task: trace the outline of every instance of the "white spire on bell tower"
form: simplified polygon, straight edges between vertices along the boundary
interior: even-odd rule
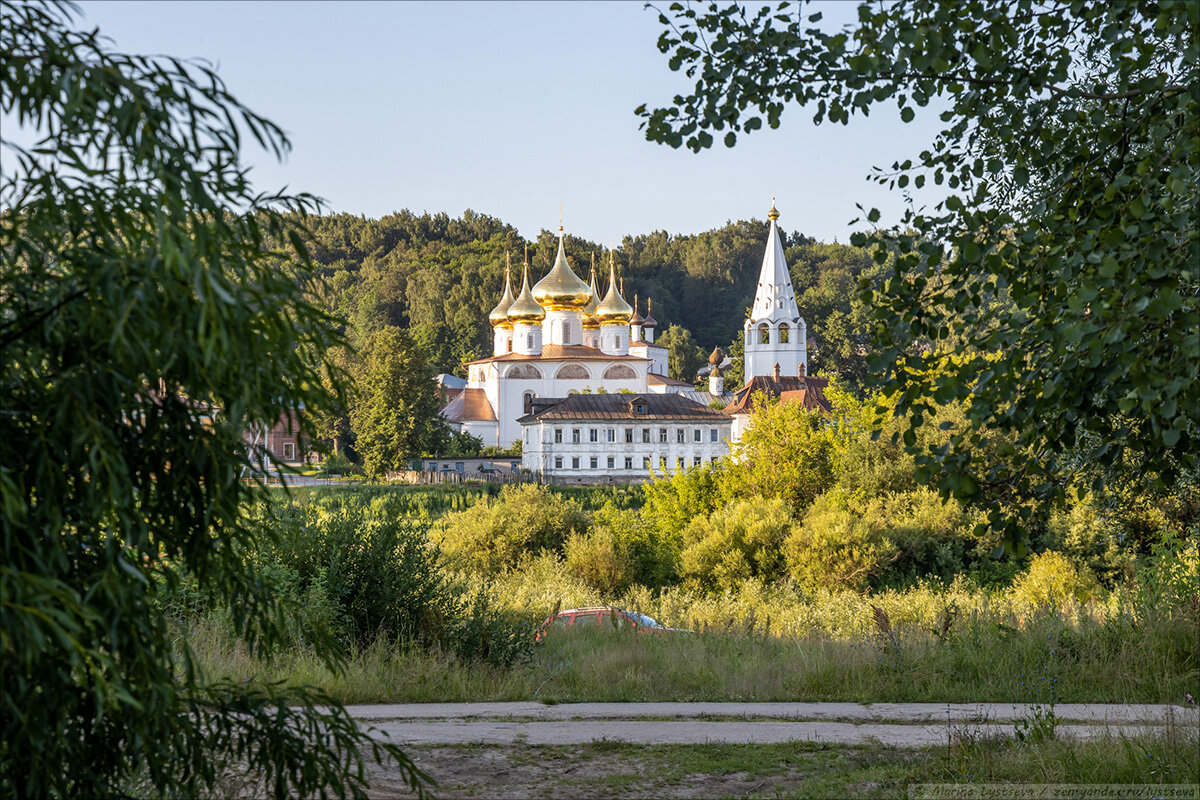
[[[744,361],[746,382],[755,376],[798,375],[801,365],[807,372],[806,323],[800,315],[777,224],[779,213],[776,209],[773,198],[768,217],[770,221],[769,234],[750,315],[744,324],[745,340]]]

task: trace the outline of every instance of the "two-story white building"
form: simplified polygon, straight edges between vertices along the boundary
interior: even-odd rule
[[[555,402],[536,403],[531,413],[519,419],[522,429],[522,467],[556,483],[624,483],[646,481],[652,473],[663,474],[714,462],[728,454],[732,418],[721,411],[677,394],[638,393],[634,394],[577,394]]]

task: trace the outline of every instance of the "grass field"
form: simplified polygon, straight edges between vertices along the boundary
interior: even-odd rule
[[[253,657],[214,620],[197,620],[190,625],[191,641],[210,673],[242,680],[274,680],[318,686],[343,703],[511,700],[580,701],[692,701],[709,700],[905,702],[1181,702],[1185,693],[1199,694],[1194,620],[1184,618],[1140,622],[1119,617],[1103,622],[1072,623],[1047,611],[1016,629],[982,616],[953,622],[945,633],[902,628],[836,637],[820,631],[804,636],[777,635],[738,628],[694,634],[652,635],[604,630],[557,632],[536,646],[531,659],[506,669],[461,661],[435,648],[396,646],[383,639],[351,655],[342,673],[331,672],[311,653],[298,647],[268,660]]]

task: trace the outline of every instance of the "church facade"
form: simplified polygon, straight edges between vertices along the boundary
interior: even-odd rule
[[[510,269],[506,269],[504,294],[489,316],[494,331],[492,356],[466,364],[467,384],[441,412],[452,427],[480,438],[484,444],[505,447],[522,441],[522,466],[552,480],[586,482],[643,480],[651,470],[675,470],[707,463],[726,455],[746,422],[720,409],[742,392],[726,394],[719,369],[709,378],[709,393],[667,376],[666,349],[653,341],[656,322],[648,299],[646,317],[624,299],[610,251],[607,289],[602,295],[593,269],[590,282],[582,281],[567,262],[561,225],[557,253],[551,270],[531,288],[527,255],[519,290],[514,288]],[[757,375],[764,390],[783,373],[805,382],[807,327],[798,310],[777,227],[778,212],[771,204],[769,237],[750,318],[746,320],[745,374],[748,385]],[[820,394],[815,378],[805,384]],[[747,399],[739,407],[747,415]]]

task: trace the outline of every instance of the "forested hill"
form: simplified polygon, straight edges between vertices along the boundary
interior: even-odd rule
[[[486,318],[502,291],[506,253],[511,255],[515,281],[519,279],[525,244],[529,245],[532,282],[541,277],[555,258],[556,234],[544,230],[535,241],[527,242],[506,222],[467,210],[461,218],[403,211],[375,219],[340,213],[309,219],[313,257],[323,266],[330,281],[329,305],[352,322],[351,338],[359,341],[385,324],[406,328],[436,370],[463,375],[462,362],[491,354],[491,329]],[[680,352],[693,349],[706,354],[717,344],[727,349],[737,341],[755,286],[768,231],[766,220],[733,221],[718,229],[692,235],[672,235],[663,231],[624,237],[615,256],[627,299],[652,297],[661,337],[673,323],[687,330],[671,332]],[[856,383],[862,370],[863,315],[853,298],[859,278],[875,269],[868,254],[846,245],[820,243],[800,233],[781,231],[797,295],[811,332],[820,345],[810,356],[814,368],[835,368]],[[593,257],[602,276],[607,263],[600,244],[568,235],[565,244],[571,264],[585,280]],[[679,372],[695,367],[681,362]]]

